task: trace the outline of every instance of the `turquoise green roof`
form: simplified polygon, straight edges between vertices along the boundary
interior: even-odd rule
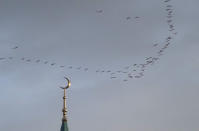
[[[67,121],[62,121],[62,123],[60,131],[69,131],[68,128]]]

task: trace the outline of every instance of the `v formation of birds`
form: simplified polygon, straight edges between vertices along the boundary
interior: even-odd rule
[[[136,63],[122,67],[121,68],[120,70],[102,69],[96,69],[95,72],[98,73],[105,73],[109,74],[109,78],[112,79],[120,79],[125,82],[132,79],[137,78],[135,79],[141,78],[143,77],[148,66],[154,65],[157,61],[159,61],[161,57],[165,52],[165,50],[170,46],[168,45],[172,44],[172,40],[174,39],[178,32],[176,31],[173,20],[173,15],[174,9],[171,3],[172,0],[166,0],[162,1],[164,2],[166,14],[166,22],[168,25],[168,31],[170,32],[168,36],[166,36],[164,42],[160,44],[161,43],[155,43],[151,45],[152,48],[156,48],[157,50],[156,55],[152,56],[148,56],[145,58],[143,63]],[[90,71],[88,67],[77,66],[73,66],[61,65],[55,62],[42,60],[43,59],[35,59],[23,57],[19,59],[17,59],[24,62],[33,63],[41,63],[50,66],[56,66],[57,68],[73,70],[77,70],[86,72]],[[10,56],[6,56],[8,57],[0,57],[0,61],[12,60],[16,57]],[[132,17],[131,16],[127,16],[126,19],[128,21],[134,19],[142,19],[138,16]],[[14,45],[16,46],[10,48],[13,50],[21,50],[19,49],[23,47],[19,47],[19,45]],[[96,13],[101,14],[106,13],[101,9],[97,10],[96,9]],[[120,76],[121,74],[125,74],[126,77],[125,78],[121,78]]]

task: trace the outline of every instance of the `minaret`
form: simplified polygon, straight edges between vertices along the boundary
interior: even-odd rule
[[[71,84],[68,78],[65,77],[66,81],[67,79],[68,85],[65,87],[60,87],[64,90],[63,103],[63,109],[62,110],[63,114],[62,123],[60,131],[70,131],[68,130],[67,119],[67,114],[66,99],[66,89],[70,87]]]

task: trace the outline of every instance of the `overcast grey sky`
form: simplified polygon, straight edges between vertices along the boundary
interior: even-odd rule
[[[0,130],[5,131],[15,130],[16,131],[46,131],[44,130],[52,131],[59,130],[61,125],[62,110],[62,98],[63,92],[58,87],[66,84],[63,77],[66,76],[71,79],[72,85],[68,90],[69,126],[70,131],[76,131],[80,130],[91,131],[170,131],[199,131],[199,107],[198,103],[199,95],[199,79],[198,75],[199,71],[198,45],[199,39],[198,35],[199,11],[198,7],[199,1],[195,0],[172,0],[168,3],[163,0],[57,0],[0,0],[0,81],[1,85],[0,98]],[[157,57],[160,59],[153,64],[146,65],[143,78],[136,79],[135,76],[140,72],[135,73],[131,80],[125,72],[132,73],[132,66],[135,64],[142,64],[146,62],[146,57]],[[174,25],[175,31],[169,31],[169,28],[166,7],[168,5],[172,5],[172,25]],[[162,56],[158,56],[157,52],[165,45],[165,41],[170,35],[172,38],[170,45],[164,51]],[[116,79],[110,79],[111,75],[107,73],[108,69],[115,73]],[[131,66],[131,69],[125,69],[126,66]],[[116,73],[120,70],[125,73]],[[157,47],[153,46],[158,43]],[[95,70],[99,70],[98,74]]]

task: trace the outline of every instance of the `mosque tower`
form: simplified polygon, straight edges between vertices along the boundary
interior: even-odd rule
[[[68,85],[65,87],[60,87],[64,90],[63,103],[63,109],[62,110],[63,114],[62,123],[60,131],[69,131],[67,123],[67,114],[66,99],[66,89],[70,87],[71,84],[68,78],[65,77],[65,78],[68,82]]]

